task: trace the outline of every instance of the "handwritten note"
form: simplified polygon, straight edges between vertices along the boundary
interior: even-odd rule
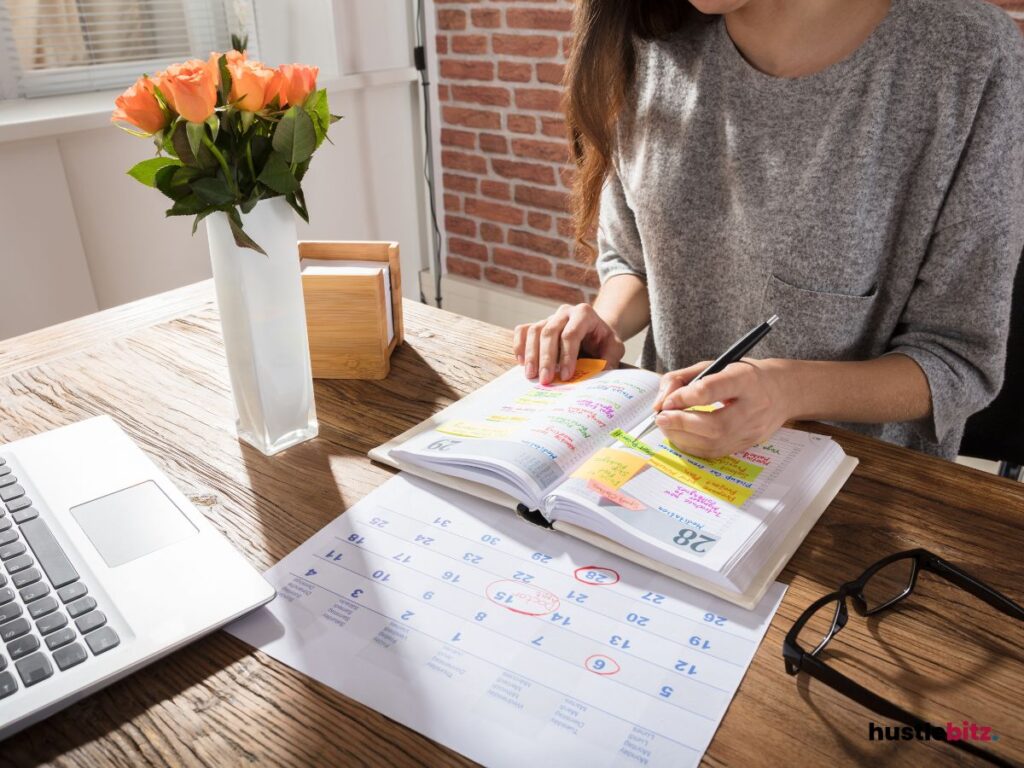
[[[587,479],[594,479],[613,489],[617,489],[645,467],[648,462],[644,457],[627,452],[610,448],[605,448],[598,451],[583,464],[572,476]]]

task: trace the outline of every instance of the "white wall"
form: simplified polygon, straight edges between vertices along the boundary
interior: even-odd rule
[[[191,218],[165,218],[166,198],[125,175],[126,169],[153,152],[150,142],[130,136],[106,124],[114,94],[98,94],[47,103],[10,102],[0,105],[0,281],[4,285],[5,303],[0,305],[0,339],[207,278],[210,274],[204,227],[191,237]],[[418,298],[418,270],[427,264],[426,213],[422,179],[422,127],[419,83],[412,65],[415,0],[257,0],[257,16],[261,30],[260,55],[267,62],[301,61],[321,66],[320,82],[328,88],[332,111],[344,115],[314,159],[304,185],[312,222],[298,226],[300,239],[396,239],[402,244],[403,292]],[[80,113],[73,119],[38,119],[38,115],[60,110],[62,102]]]

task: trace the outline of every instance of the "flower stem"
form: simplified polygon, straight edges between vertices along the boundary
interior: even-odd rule
[[[204,145],[208,148],[218,161],[225,176],[225,178],[236,198],[239,196],[240,192],[235,182],[233,175],[229,170],[227,163],[223,155],[209,137],[204,130],[203,141]]]
[[[253,162],[251,150],[251,141],[247,141],[245,149],[247,162],[253,182],[254,186],[256,182],[256,175]]]

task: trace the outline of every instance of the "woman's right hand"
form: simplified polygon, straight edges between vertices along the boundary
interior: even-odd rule
[[[576,360],[581,355],[606,360],[609,368],[617,367],[625,352],[624,344],[613,328],[606,323],[589,304],[578,304],[574,306],[563,305],[551,316],[538,322],[519,325],[514,329],[514,352],[519,363],[524,366],[528,379],[539,378],[540,383],[549,384],[557,378],[567,380],[575,374]]]

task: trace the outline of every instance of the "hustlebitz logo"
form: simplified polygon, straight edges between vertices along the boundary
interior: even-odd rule
[[[991,732],[993,728],[963,719],[960,724],[946,723],[944,728],[927,723],[922,726],[892,725],[869,723],[868,735],[869,741],[925,741],[929,740],[952,741],[995,742],[999,740],[999,735]]]

